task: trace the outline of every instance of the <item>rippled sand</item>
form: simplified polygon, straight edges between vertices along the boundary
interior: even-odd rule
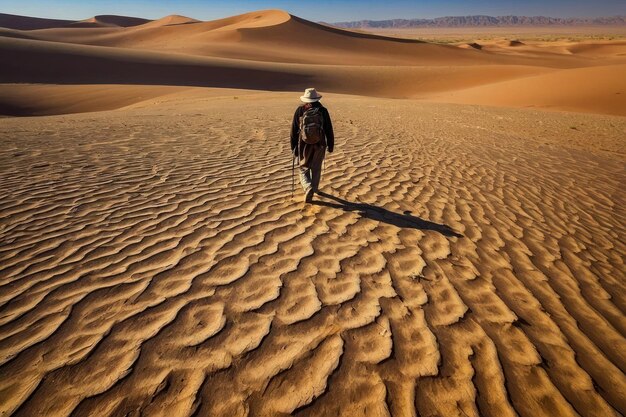
[[[140,104],[126,110],[33,118],[0,118],[0,403],[0,414],[21,416],[168,415],[271,416],[292,414],[306,416],[615,416],[626,413],[624,260],[626,157],[624,153],[626,118],[327,95],[324,99],[336,122],[337,149],[327,160],[320,196],[310,205],[302,205],[300,189],[292,199],[287,131],[298,94],[203,91]]]

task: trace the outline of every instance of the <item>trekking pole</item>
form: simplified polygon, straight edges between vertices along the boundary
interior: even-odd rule
[[[292,182],[291,195],[292,199],[294,197],[295,187],[295,179],[294,181],[295,175],[295,158],[292,152],[291,156],[292,162],[292,178],[291,176]]]
[[[325,148],[323,163],[322,161],[322,168],[320,174],[320,182],[321,182],[323,175],[325,171],[326,159],[326,157],[327,153]]]

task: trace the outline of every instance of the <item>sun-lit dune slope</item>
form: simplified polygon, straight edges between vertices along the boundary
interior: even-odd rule
[[[539,75],[494,83],[452,92],[439,96],[439,101],[469,104],[480,104],[497,106],[551,108],[573,111],[612,114],[626,116],[626,65],[612,65],[608,66],[561,70]]]
[[[599,42],[580,42],[567,47],[568,52],[578,55],[582,55],[592,57],[601,57],[603,58],[609,56],[622,57],[626,57],[626,40],[621,41]]]
[[[581,65],[577,58],[555,60],[545,57],[539,62],[533,57],[497,55],[473,50],[464,50],[457,47],[348,31],[313,23],[279,10],[265,10],[207,22],[198,22],[188,18],[172,16],[138,26],[123,28],[111,25],[90,26],[92,30],[62,29],[39,30],[30,35],[42,40],[104,46],[145,49],[188,54],[276,62],[312,64],[360,65],[470,65],[487,64],[538,65],[554,67],[567,67]]]
[[[30,30],[63,27],[75,22],[71,20],[65,20],[41,18],[8,14],[0,13],[0,28],[16,29],[21,30]]]
[[[31,35],[29,31],[18,30],[0,27],[0,38],[8,38],[31,39],[37,39],[37,37]]]
[[[228,34],[240,45],[236,51],[241,54],[250,54],[250,58],[254,58],[256,51],[275,51],[280,54],[271,60],[305,63],[355,65],[445,65],[454,62],[460,65],[491,62],[496,63],[497,59],[492,60],[487,56],[476,54],[472,51],[463,51],[451,46],[431,44],[417,41],[398,39],[341,30],[321,25],[288,15],[280,24],[254,27],[239,25],[228,28]],[[226,32],[226,27],[214,33]],[[227,52],[221,49],[221,53]]]
[[[626,41],[604,40],[592,40],[574,41],[566,40],[544,41],[531,41],[524,43],[502,40],[485,40],[478,43],[459,46],[465,48],[474,47],[493,54],[515,57],[535,58],[540,65],[543,59],[552,62],[559,60],[566,62],[576,62],[579,66],[590,65],[603,65],[613,63],[626,63]]]

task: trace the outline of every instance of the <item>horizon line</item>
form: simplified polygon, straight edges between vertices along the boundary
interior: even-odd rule
[[[417,20],[433,20],[447,18],[472,17],[489,17],[493,18],[508,17],[521,17],[538,18],[561,19],[576,19],[580,20],[589,19],[617,18],[626,17],[626,14],[620,14],[596,16],[556,16],[542,15],[520,14],[500,14],[496,15],[486,14],[466,14],[452,15],[453,14],[434,17],[405,17],[378,19],[361,19],[334,21],[320,20],[309,20],[314,22],[330,24],[341,23],[366,22],[378,22],[400,20],[406,21]],[[109,16],[130,17],[144,19],[153,21],[170,16],[181,16],[195,19],[195,17],[178,13],[170,13],[156,18],[152,18],[122,14],[108,13],[101,13],[93,15],[80,19],[67,18],[47,17],[0,12],[0,15],[14,16],[39,19],[62,20],[77,22],[100,16]],[[286,13],[290,15],[305,19],[284,9],[278,9],[257,9],[242,13],[232,14],[226,15],[215,19],[203,20],[201,21],[211,21],[250,13],[266,11],[278,11]]]

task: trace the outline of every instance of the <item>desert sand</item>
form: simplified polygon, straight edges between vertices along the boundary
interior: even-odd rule
[[[626,180],[626,45],[620,41],[587,41],[539,46],[497,43],[482,50],[327,29],[279,11],[261,11],[209,23],[177,15],[146,22],[109,15],[79,22],[23,20],[0,30],[0,197],[0,416],[283,416],[617,416],[626,414],[626,294],[625,290]],[[320,196],[304,205],[300,188],[293,192],[288,138],[291,117],[304,87],[319,89],[335,123],[336,151],[327,157]],[[299,39],[306,39],[308,53],[302,54]]]
[[[83,85],[100,84],[146,85],[145,94],[161,94],[163,86],[193,86],[282,91],[299,91],[313,84],[321,91],[375,97],[420,99],[453,103],[515,106],[621,115],[626,114],[626,40],[592,40],[524,43],[493,39],[477,48],[465,44],[448,45],[347,31],[312,23],[278,10],[269,10],[206,22],[175,15],[140,24],[141,19],[106,16],[100,16],[76,23],[50,24],[45,29],[19,30],[28,26],[23,19],[2,19],[7,27],[0,30],[0,82],[6,84],[38,83],[37,87],[25,88],[23,93],[41,95],[47,103],[33,103],[30,110],[13,86],[1,87],[0,108],[4,114],[22,115],[66,112],[65,106],[57,108],[47,94],[39,94],[37,90],[43,84]],[[88,91],[84,97],[74,89],[75,94],[58,91],[57,96],[77,95],[85,98],[84,111],[111,109],[128,104],[127,98],[105,104],[101,96],[96,98],[96,107],[92,107]],[[42,25],[39,19],[30,26]]]

